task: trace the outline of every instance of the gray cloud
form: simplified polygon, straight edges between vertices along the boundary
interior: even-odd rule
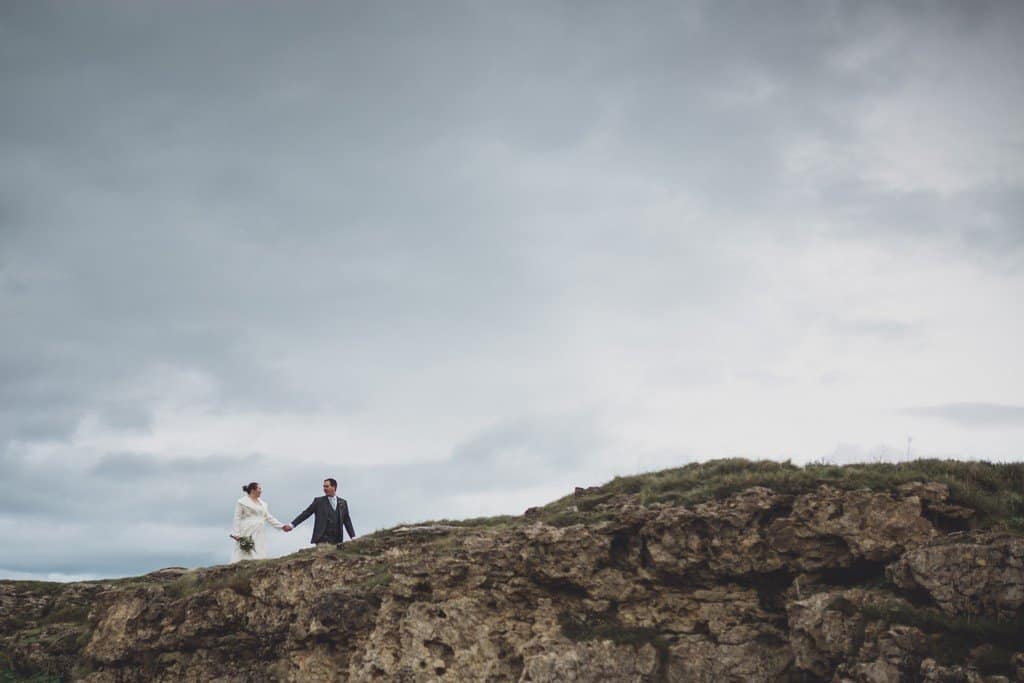
[[[971,427],[1024,426],[1024,406],[977,402],[962,402],[910,408],[903,411],[909,415],[939,419]]]
[[[91,473],[102,479],[128,480],[139,479],[165,479],[178,476],[199,473],[206,475],[227,474],[244,470],[253,471],[266,467],[268,463],[266,456],[254,455],[244,457],[218,456],[172,460],[167,460],[143,453],[120,453],[103,456],[91,470]]]
[[[467,497],[595,482],[628,458],[696,450],[726,441],[748,415],[713,414],[712,392],[733,378],[792,396],[803,372],[857,382],[858,367],[841,367],[847,348],[807,342],[818,326],[871,357],[873,367],[899,367],[907,345],[965,345],[938,335],[942,318],[908,296],[889,306],[866,305],[860,282],[901,289],[928,257],[983,269],[1009,301],[1018,290],[1022,259],[1020,149],[1021,72],[1013,69],[1024,11],[1019,3],[976,3],[924,9],[910,5],[791,2],[763,10],[729,3],[566,4],[436,4],[124,3],[7,2],[0,13],[0,263],[0,522],[52,524],[54,474],[74,480],[85,494],[64,504],[94,530],[126,515],[156,525],[165,514],[153,496],[174,501],[185,527],[214,531],[242,482],[265,478],[281,507],[302,505],[326,470],[343,474],[368,526],[463,512]],[[343,440],[337,460],[309,466],[300,451],[206,443],[218,419],[245,435],[286,423],[299,435],[311,422],[397,441],[387,459]],[[27,559],[10,571],[129,571],[150,563],[126,541],[75,565],[56,554],[32,555],[27,535],[13,547]],[[837,272],[838,254],[882,253],[900,265]],[[1004,321],[973,323],[992,339],[1013,336]]]
[[[344,463],[290,464],[286,459],[260,455],[240,457],[222,456],[168,460],[143,453],[122,453],[103,456],[92,467],[60,469],[46,463],[33,464],[8,456],[0,460],[0,473],[5,483],[5,495],[0,502],[0,519],[18,519],[0,562],[0,571],[105,575],[139,573],[170,565],[196,566],[226,561],[221,547],[230,524],[231,509],[243,483],[260,480],[273,514],[288,521],[318,495],[320,481],[329,475],[339,479],[342,495],[348,498],[359,534],[404,522],[467,516],[456,498],[469,492],[509,496],[547,484],[563,494],[577,483],[592,483],[595,477],[610,478],[612,470],[587,465],[588,457],[607,447],[590,419],[575,417],[564,420],[519,419],[490,429],[456,448],[453,457],[443,462],[394,466],[347,467]],[[67,525],[69,518],[76,528],[65,544],[37,544],[35,540]],[[310,529],[301,527],[287,539],[289,549],[304,547]]]
[[[838,320],[832,321],[831,326],[837,334],[853,337],[865,337],[893,341],[911,339],[921,334],[920,326],[912,322],[877,318],[869,319]]]

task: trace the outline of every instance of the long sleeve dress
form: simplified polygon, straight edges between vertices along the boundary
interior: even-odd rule
[[[255,502],[248,496],[243,496],[236,501],[232,529],[232,534],[236,536],[248,536],[252,538],[255,546],[251,552],[242,551],[238,543],[233,540],[233,548],[230,563],[252,559],[262,559],[266,557],[265,523],[269,523],[276,528],[281,529],[285,525],[270,514],[267,504],[261,499]]]

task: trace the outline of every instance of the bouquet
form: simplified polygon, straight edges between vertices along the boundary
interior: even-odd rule
[[[251,536],[243,536],[237,539],[239,547],[243,552],[247,553],[251,553],[255,548],[255,544]]]

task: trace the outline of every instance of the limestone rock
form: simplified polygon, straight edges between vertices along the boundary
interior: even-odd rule
[[[979,680],[971,661],[941,662],[935,657],[935,634],[891,611],[894,604],[913,616],[910,599],[931,599],[948,615],[1017,619],[1022,608],[1024,537],[987,532],[947,536],[934,525],[940,510],[950,520],[948,488],[933,482],[913,482],[890,491],[844,490],[823,484],[796,496],[757,486],[699,505],[645,504],[637,495],[581,488],[557,519],[543,509],[498,525],[425,524],[379,532],[325,552],[306,550],[275,560],[193,570],[170,568],[128,581],[37,585],[0,581],[0,663],[24,678],[43,671],[93,683],[145,681],[588,681]],[[1006,675],[1021,678],[1024,656],[1005,662]]]
[[[894,584],[907,591],[924,590],[948,615],[980,615],[1003,619],[1016,618],[1024,605],[1024,537],[1014,535],[978,532],[948,536],[907,552],[887,569],[887,574]]]

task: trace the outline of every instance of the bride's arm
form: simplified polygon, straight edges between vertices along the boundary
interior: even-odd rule
[[[242,512],[242,505],[236,502],[234,510],[234,514],[232,526],[232,536],[236,537],[240,535],[240,527]]]
[[[267,522],[276,528],[281,529],[286,525],[281,522],[271,515],[269,511],[269,507],[264,504],[264,508]]]

